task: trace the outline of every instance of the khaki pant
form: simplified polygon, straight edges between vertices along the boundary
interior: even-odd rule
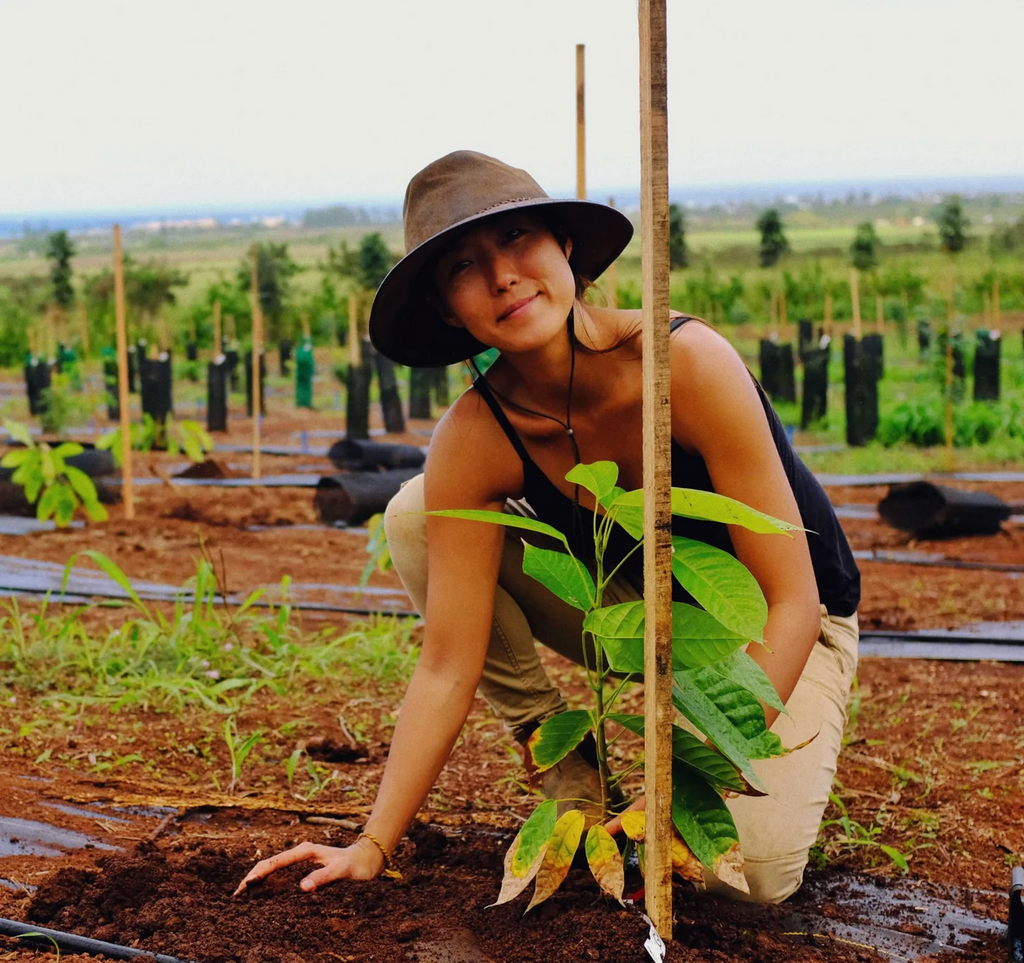
[[[737,825],[750,891],[749,897],[709,876],[707,888],[732,898],[779,903],[798,889],[828,800],[847,716],[847,702],[857,664],[858,616],[832,617],[822,605],[821,634],[787,706],[788,715],[780,715],[772,727],[785,746],[794,746],[814,737],[808,746],[782,757],[752,763],[769,794],[765,797],[734,797],[727,803]],[[493,626],[479,692],[514,735],[566,708],[566,703],[543,669],[535,640],[582,665],[582,612],[564,603],[522,571],[522,531],[507,530],[496,593]],[[387,508],[384,524],[394,565],[415,607],[425,613],[428,575],[422,475],[406,484]],[[627,580],[614,580],[605,594],[606,605],[635,600],[641,597]]]

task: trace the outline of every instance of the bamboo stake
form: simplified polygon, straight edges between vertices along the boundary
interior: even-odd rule
[[[826,293],[825,300],[823,324],[824,334],[831,339],[833,326],[833,297],[831,293]]]
[[[349,324],[348,341],[350,366],[357,368],[362,365],[361,353],[361,343],[358,329],[359,315],[357,294],[349,294],[348,302],[349,312]]]
[[[214,360],[222,355],[223,351],[222,326],[221,323],[221,305],[219,299],[213,303],[213,334],[214,338],[213,351],[213,356]]]
[[[576,158],[577,176],[577,198],[586,199],[585,126],[585,44],[576,44]]]
[[[120,412],[122,479],[122,500],[125,520],[134,520],[132,474],[131,439],[129,411],[128,372],[126,316],[122,253],[120,227],[114,224],[114,259],[115,305],[117,340],[119,404]]]
[[[311,340],[310,325],[308,312],[301,315],[301,331],[303,340]]]
[[[780,291],[778,295],[779,320],[782,339],[788,340],[789,331],[788,330],[788,319],[786,298],[784,291]]]
[[[876,294],[875,300],[876,314],[876,332],[880,335],[884,335],[885,330],[884,309],[884,300],[882,294]]]
[[[953,267],[951,262],[947,276],[947,312],[945,358],[945,385],[946,389],[945,408],[945,448],[946,470],[952,472],[953,464],[953,353],[952,340],[953,334],[952,325],[954,314],[954,284]]]
[[[81,339],[82,343],[83,361],[85,356],[89,353],[89,338],[86,309],[84,300],[79,300],[78,305],[78,309]]]
[[[251,380],[252,390],[253,438],[252,477],[255,481],[261,479],[261,420],[260,391],[260,361],[263,337],[262,328],[263,324],[262,313],[259,297],[258,276],[258,251],[254,249],[253,253],[252,276],[252,348],[251,352],[252,372]]]
[[[994,280],[993,283],[991,299],[992,311],[992,326],[995,331],[999,331],[1001,326],[1000,290],[998,280]]]
[[[852,307],[854,336],[857,341],[860,341],[862,337],[862,323],[860,307],[859,290],[859,278],[856,268],[851,268],[850,273],[850,283]]]
[[[613,261],[606,270],[605,275],[605,285],[607,298],[609,307],[616,310],[618,306],[617,287],[617,261]],[[610,197],[608,200],[608,206],[614,208],[615,206],[614,198]]]
[[[671,411],[669,353],[669,271],[666,0],[639,0],[640,79],[642,291],[644,538],[645,634],[645,676],[646,910],[663,939],[672,938],[671,852],[671,729],[673,713],[671,698],[671,635],[672,603],[670,486],[671,482]]]
[[[982,291],[982,328],[991,330],[992,326],[991,301],[988,291]]]

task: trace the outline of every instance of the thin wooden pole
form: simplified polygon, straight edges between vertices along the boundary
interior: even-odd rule
[[[947,278],[947,308],[945,362],[945,385],[946,389],[945,406],[945,445],[946,471],[952,471],[953,463],[953,346],[954,288],[954,278],[952,262],[950,263]]]
[[[671,413],[669,335],[669,258],[666,0],[639,0],[641,177],[643,414],[645,677],[646,910],[661,938],[671,939],[672,921],[671,859],[671,727],[673,718],[671,664]]]
[[[778,296],[779,320],[782,340],[788,340],[789,331],[788,330],[788,323],[787,304],[784,290],[779,292]]]
[[[859,289],[859,279],[857,270],[851,267],[849,279],[851,294],[853,322],[853,331],[855,339],[860,341],[862,337],[862,321],[860,308]]]
[[[129,408],[126,314],[120,226],[114,224],[114,260],[115,306],[118,364],[118,381],[121,437],[122,490],[122,500],[125,520],[134,520],[131,439]]]
[[[348,336],[349,358],[350,365],[356,368],[360,367],[362,363],[361,354],[361,341],[358,328],[359,315],[358,308],[358,296],[354,293],[349,295],[348,301],[349,313],[349,327]]]
[[[876,294],[875,300],[876,314],[876,329],[877,333],[884,336],[885,327],[884,312],[884,300],[882,294]]]
[[[995,331],[999,331],[1001,326],[1000,290],[998,280],[993,281],[991,300],[992,320],[992,326]]]
[[[253,438],[252,479],[257,480],[261,479],[261,419],[260,390],[260,362],[263,338],[262,329],[262,314],[259,296],[258,277],[258,252],[255,248],[253,252],[252,275],[252,348],[251,352],[252,372],[251,378],[252,396]]]
[[[586,199],[586,168],[585,153],[586,149],[585,134],[585,44],[576,44],[576,157],[577,179],[577,198]]]
[[[826,293],[825,298],[823,325],[824,334],[831,339],[832,335],[833,321],[833,297],[831,293]]]
[[[90,348],[86,308],[84,300],[79,300],[78,304],[78,308],[80,331],[82,345],[83,359],[84,361],[84,356],[88,355]]]
[[[301,314],[301,331],[303,340],[311,339],[309,315],[306,313]]]
[[[617,287],[617,261],[613,261],[609,266],[605,273],[605,283],[607,300],[610,308],[615,309],[618,307]],[[608,206],[614,208],[615,206],[614,198],[610,197],[608,201]]]
[[[213,334],[214,338],[213,357],[215,359],[221,355],[223,351],[221,315],[221,305],[219,299],[213,303]]]

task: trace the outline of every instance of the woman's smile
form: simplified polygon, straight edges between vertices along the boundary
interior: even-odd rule
[[[510,306],[497,317],[498,322],[502,322],[520,316],[539,296],[539,292],[529,297],[519,299]]]

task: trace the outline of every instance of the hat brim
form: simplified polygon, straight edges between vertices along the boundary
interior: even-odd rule
[[[614,208],[593,201],[541,198],[512,202],[494,207],[458,222],[426,240],[411,251],[388,273],[376,294],[369,321],[370,338],[376,349],[395,362],[415,367],[439,367],[461,362],[488,348],[463,329],[450,326],[424,298],[418,280],[419,273],[436,257],[455,234],[483,220],[518,209],[540,209],[551,214],[573,243],[569,262],[575,274],[595,281],[619,255],[632,237],[633,227],[627,217]]]

